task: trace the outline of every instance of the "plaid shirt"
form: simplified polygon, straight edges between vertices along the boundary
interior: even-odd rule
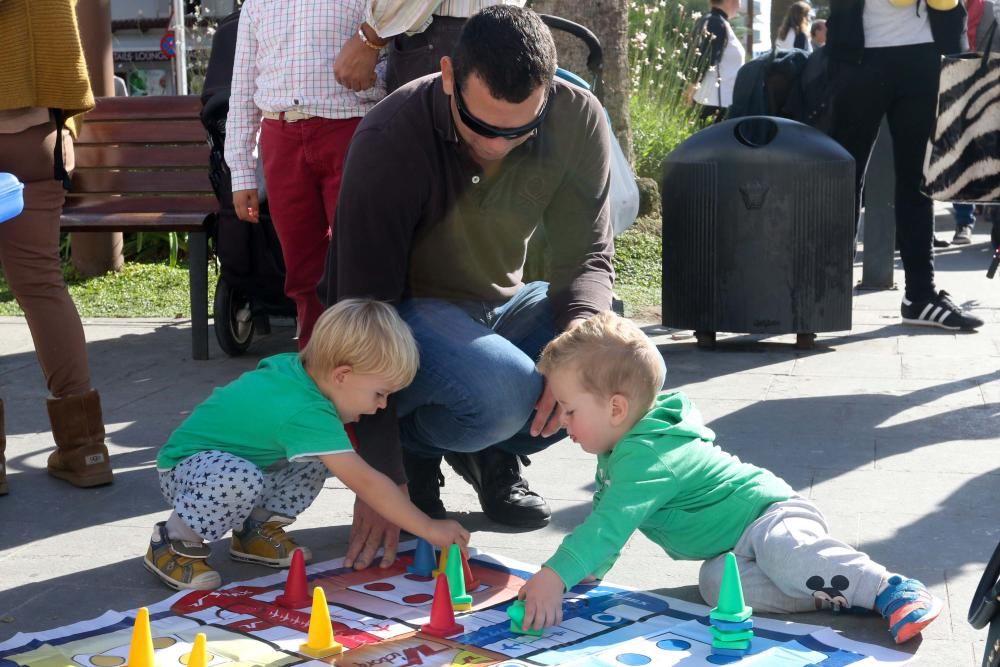
[[[424,31],[430,23],[433,15],[457,17],[469,17],[486,7],[501,4],[524,6],[525,0],[430,0],[369,0],[367,10],[366,21],[377,33],[380,37],[385,38],[406,32],[411,33]]]
[[[233,191],[256,188],[254,150],[262,111],[277,112],[293,110],[332,119],[363,117],[385,94],[381,63],[377,85],[371,89],[356,93],[337,83],[334,76],[334,61],[340,47],[355,34],[365,15],[366,0],[245,0],[240,18],[232,81],[225,156],[231,171]]]

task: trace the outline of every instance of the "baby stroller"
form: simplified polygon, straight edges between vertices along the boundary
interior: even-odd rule
[[[214,328],[220,348],[231,357],[245,353],[256,334],[270,334],[270,316],[296,317],[295,303],[283,293],[285,270],[280,246],[269,212],[265,192],[260,193],[260,221],[256,225],[239,220],[233,208],[230,171],[224,160],[226,125],[239,15],[238,11],[220,20],[214,37],[202,95],[201,120],[208,133],[210,148],[210,179],[220,207],[214,229],[210,231],[221,266],[214,302]]]
[[[968,614],[968,622],[976,629],[982,629],[988,627],[988,633],[982,667],[998,667],[1000,663],[1000,545],[998,545],[990,560],[975,592]]]

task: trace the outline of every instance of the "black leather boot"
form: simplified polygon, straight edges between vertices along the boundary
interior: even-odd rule
[[[446,455],[445,460],[476,490],[483,511],[491,520],[510,526],[529,528],[544,526],[549,520],[551,512],[544,498],[529,489],[527,481],[521,476],[521,462],[528,464],[528,459],[492,447],[472,454],[452,452]]]
[[[404,469],[407,476],[407,485],[410,498],[414,505],[433,519],[446,519],[446,510],[440,498],[440,488],[444,486],[444,478],[440,469],[442,457],[424,458],[411,453],[404,449],[403,454]]]

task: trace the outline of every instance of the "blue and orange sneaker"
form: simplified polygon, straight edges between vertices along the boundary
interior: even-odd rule
[[[888,581],[888,587],[876,596],[875,608],[889,623],[889,630],[897,644],[904,643],[918,634],[939,615],[943,607],[942,601],[932,595],[920,581],[910,578],[906,579],[894,574]]]

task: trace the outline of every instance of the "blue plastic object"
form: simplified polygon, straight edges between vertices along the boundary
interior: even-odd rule
[[[413,564],[407,567],[407,571],[413,574],[426,577],[430,577],[433,571],[437,566],[434,547],[430,543],[419,537],[416,547]]]
[[[23,209],[23,184],[12,174],[0,172],[0,223],[4,222],[20,214]]]

